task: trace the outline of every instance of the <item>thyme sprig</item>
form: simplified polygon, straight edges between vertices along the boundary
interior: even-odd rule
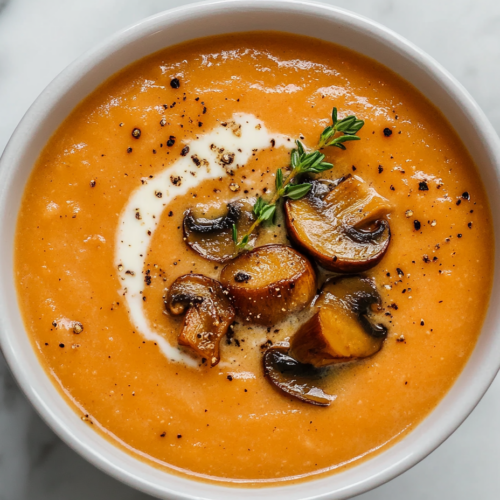
[[[334,165],[324,161],[325,156],[320,150],[326,147],[335,147],[346,150],[345,142],[353,141],[361,139],[355,134],[364,126],[364,121],[358,119],[353,114],[338,121],[337,108],[334,107],[332,113],[332,124],[326,127],[321,134],[317,146],[311,151],[306,151],[303,145],[299,140],[295,141],[297,147],[292,150],[290,159],[291,173],[285,178],[281,168],[277,169],[275,183],[275,192],[270,201],[266,201],[262,197],[258,197],[252,211],[256,218],[249,230],[239,239],[236,225],[232,225],[232,238],[235,244],[237,253],[247,247],[251,236],[254,231],[261,223],[274,219],[276,213],[278,201],[283,198],[289,198],[295,201],[306,196],[311,188],[311,183],[297,183],[297,176],[304,174],[317,174],[332,169]]]

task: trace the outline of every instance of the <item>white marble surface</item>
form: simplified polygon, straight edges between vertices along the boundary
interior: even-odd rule
[[[9,137],[31,103],[54,76],[80,54],[118,29],[160,11],[189,2],[179,0],[0,0],[0,152],[4,147]],[[329,0],[334,4],[368,16],[388,26],[417,44],[432,55],[462,82],[486,112],[496,129],[500,128],[500,0]],[[111,479],[87,463],[58,439],[35,413],[13,380],[0,353],[0,500],[145,500],[149,498]],[[411,470],[388,484],[357,498],[361,500],[471,500],[500,500],[500,379],[498,377],[486,396],[463,426],[433,454]]]

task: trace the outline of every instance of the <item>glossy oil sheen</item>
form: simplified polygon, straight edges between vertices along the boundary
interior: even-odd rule
[[[44,149],[28,183],[18,221],[16,244],[16,273],[19,298],[27,329],[43,363],[91,426],[164,468],[215,480],[242,481],[249,485],[295,479],[346,468],[383,450],[414,428],[437,404],[457,378],[474,347],[488,303],[493,267],[493,236],[486,194],[467,152],[442,116],[412,87],[375,62],[331,44],[284,34],[261,33],[205,39],[167,49],[127,68],[98,89],[73,111]],[[366,361],[345,367],[332,375],[328,390],[337,396],[330,408],[316,408],[287,398],[276,392],[262,377],[260,345],[269,338],[274,342],[291,334],[299,321],[292,318],[270,330],[240,324],[237,343],[221,346],[222,362],[215,369],[195,369],[169,362],[154,342],[146,342],[131,322],[123,297],[115,259],[115,239],[122,210],[141,180],[157,174],[177,159],[183,146],[238,112],[254,114],[273,133],[303,138],[306,145],[313,146],[334,105],[344,114],[354,113],[366,121],[359,142],[348,144],[348,151],[328,151],[327,158],[337,165],[332,177],[354,172],[390,201],[392,241],[383,262],[366,274],[377,280],[385,306],[390,333],[381,352]],[[286,148],[260,150],[233,177],[206,181],[200,188],[174,199],[163,213],[148,250],[145,272],[150,269],[151,285],[144,285],[145,309],[149,322],[173,344],[181,323],[163,314],[163,290],[178,276],[192,271],[218,278],[222,266],[201,259],[183,244],[182,212],[195,204],[216,205],[246,194],[251,197],[273,188],[275,169],[288,161]],[[260,243],[286,241],[280,230],[262,235]],[[81,321],[85,329],[78,336],[71,330],[71,321]],[[179,90],[169,86],[173,75],[182,81]],[[139,140],[130,135],[135,126],[143,131]],[[171,134],[177,139],[173,147],[165,146]],[[240,185],[240,192],[230,190],[230,182]],[[389,138],[383,134],[384,127],[394,131]],[[429,190],[418,189],[425,180]]]

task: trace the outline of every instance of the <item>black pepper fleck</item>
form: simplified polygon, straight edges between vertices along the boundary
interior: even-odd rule
[[[176,186],[180,186],[182,181],[182,178],[179,176],[172,176],[174,175],[170,176],[170,179],[173,185],[174,184]]]
[[[251,279],[251,276],[248,274],[240,271],[235,274],[234,279],[235,281],[240,283],[245,282],[249,282],[247,281]]]

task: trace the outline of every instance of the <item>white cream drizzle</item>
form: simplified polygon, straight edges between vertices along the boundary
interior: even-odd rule
[[[143,309],[143,291],[145,286],[143,270],[151,238],[159,223],[163,211],[175,197],[185,194],[206,180],[227,176],[224,163],[220,161],[220,148],[224,148],[224,154],[234,154],[234,159],[229,167],[234,169],[245,165],[254,151],[269,147],[273,138],[276,147],[283,146],[290,147],[294,144],[285,136],[269,133],[263,123],[252,114],[234,114],[232,120],[218,126],[208,134],[201,136],[189,143],[189,154],[183,156],[152,179],[148,178],[143,179],[144,184],[133,192],[121,215],[117,232],[115,261],[118,268],[118,274],[123,286],[121,292],[124,296],[132,323],[136,329],[145,339],[156,342],[163,353],[170,361],[182,362],[189,366],[197,367],[197,362],[191,357],[169,343],[162,332],[153,330],[150,326]],[[202,162],[198,167],[193,161],[193,156]],[[179,176],[181,180],[176,186],[173,182]],[[161,192],[161,198],[156,194]]]

